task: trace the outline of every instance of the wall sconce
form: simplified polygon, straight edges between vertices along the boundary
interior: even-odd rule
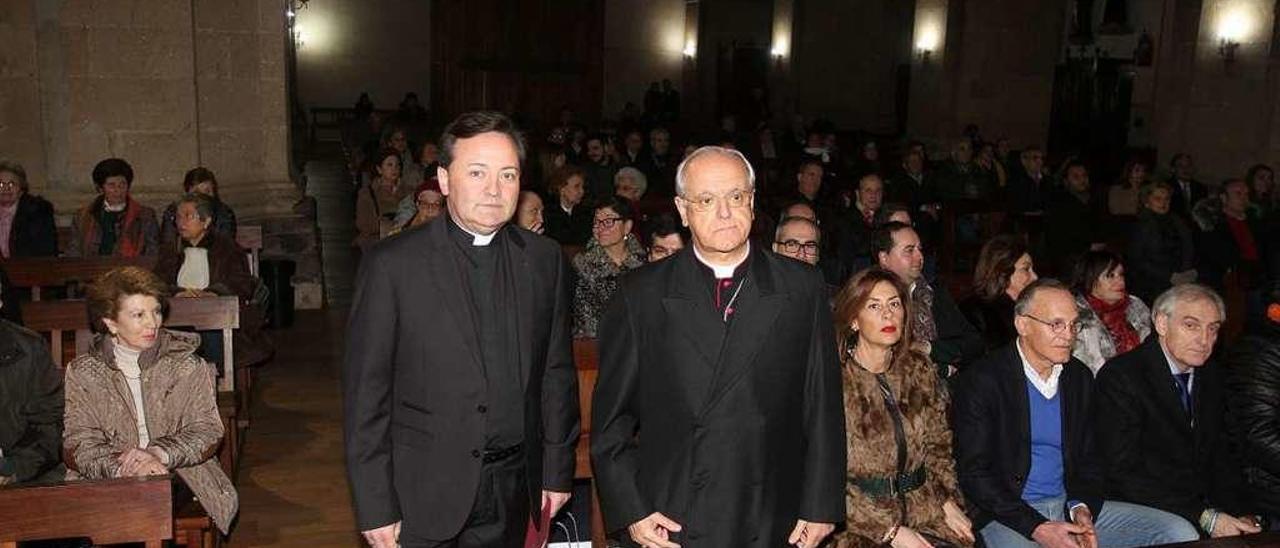
[[[929,25],[920,32],[917,40],[915,49],[916,57],[921,64],[929,64],[933,55],[939,46],[940,38],[938,29],[933,25]]]
[[[1238,42],[1227,38],[1221,38],[1218,50],[1225,63],[1229,64],[1234,63],[1237,51],[1240,45]]]
[[[1218,22],[1217,31],[1219,42],[1218,52],[1226,64],[1232,64],[1236,59],[1236,54],[1242,42],[1249,34],[1251,23],[1249,16],[1242,10],[1238,9],[1224,15]]]
[[[692,39],[688,39],[686,42],[682,52],[685,58],[691,60],[695,57],[697,52],[696,41]]]

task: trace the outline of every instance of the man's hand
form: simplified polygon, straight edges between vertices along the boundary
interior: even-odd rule
[[[2,486],[13,483],[16,483],[16,478],[13,476],[0,476],[0,486]]]
[[[1219,513],[1216,521],[1211,532],[1211,536],[1215,538],[1233,536],[1256,533],[1260,532],[1260,527],[1250,518],[1244,518],[1236,517],[1223,513]]]
[[[678,532],[682,530],[682,526],[660,513],[656,512],[647,517],[628,526],[628,532],[633,541],[645,548],[680,548],[679,544],[669,541],[669,532]]]
[[[541,497],[541,507],[545,508],[550,506],[550,516],[556,516],[560,510],[570,500],[571,493],[543,490]]]
[[[834,524],[826,523],[815,523],[802,520],[798,520],[796,525],[788,539],[788,544],[803,548],[816,548],[834,529]]]
[[[364,539],[369,543],[372,548],[397,548],[400,531],[402,522],[398,521],[388,525],[374,529],[362,532]]]
[[[1078,542],[1082,548],[1098,548],[1097,537],[1091,512],[1087,506],[1079,506],[1072,511],[1072,518],[1075,524],[1087,528],[1087,532],[1077,537]]]
[[[1080,548],[1081,544],[1078,540],[1078,535],[1083,535],[1090,530],[1080,525],[1058,521],[1047,521],[1038,526],[1033,532],[1033,539],[1041,546],[1045,548]]]

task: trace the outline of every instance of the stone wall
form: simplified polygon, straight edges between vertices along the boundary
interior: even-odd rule
[[[290,177],[285,60],[285,1],[273,0],[0,0],[0,34],[6,42],[0,50],[0,141],[1,154],[25,165],[33,191],[53,201],[61,224],[97,194],[90,177],[93,166],[106,157],[122,157],[136,170],[132,193],[140,201],[159,210],[181,194],[182,177],[189,168],[202,164],[218,174],[220,193],[244,224],[263,224],[268,246],[278,236],[269,228],[280,219],[305,219],[295,209],[302,195]],[[297,281],[319,285],[318,274]]]
[[[629,101],[643,109],[643,97],[650,83],[667,79],[680,86],[685,36],[685,0],[610,0],[605,8],[603,113],[607,117],[616,117]]]

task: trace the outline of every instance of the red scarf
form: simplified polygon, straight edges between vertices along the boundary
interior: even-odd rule
[[[1127,310],[1129,303],[1129,298],[1126,294],[1114,303],[1108,304],[1090,294],[1087,299],[1090,306],[1099,317],[1114,341],[1117,355],[1125,353],[1136,347],[1140,342],[1138,334],[1134,328],[1127,320]]]

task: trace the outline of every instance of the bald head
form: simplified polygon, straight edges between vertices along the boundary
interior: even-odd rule
[[[685,195],[688,190],[688,180],[690,171],[695,170],[701,172],[711,170],[720,171],[732,171],[730,164],[734,165],[745,174],[745,181],[748,188],[754,189],[755,176],[753,167],[739,151],[719,146],[705,146],[695,150],[686,156],[677,169],[676,180],[676,186],[677,194]],[[710,169],[702,169],[704,165]]]

